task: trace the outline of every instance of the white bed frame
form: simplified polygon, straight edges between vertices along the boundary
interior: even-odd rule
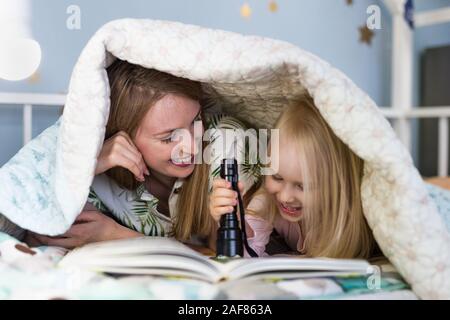
[[[450,106],[438,106],[430,108],[413,107],[413,76],[414,32],[407,23],[404,18],[404,0],[384,0],[385,5],[392,16],[392,45],[391,94],[391,108],[381,108],[385,116],[393,120],[394,129],[402,141],[411,153],[412,148],[411,133],[411,119],[426,118],[438,118],[438,176],[448,176],[447,170],[449,158],[448,141],[448,136],[449,130],[448,119],[450,116]],[[450,22],[450,7],[434,10],[419,12],[414,14],[414,26],[417,28]]]
[[[412,106],[413,52],[413,32],[403,17],[403,0],[384,0],[393,20],[392,58],[391,83],[391,107],[380,107],[381,111],[385,116],[393,121],[393,126],[399,137],[411,153],[412,148],[411,137],[411,120],[422,118],[439,118],[438,153],[438,176],[448,176],[447,170],[449,158],[448,141],[449,128],[448,121],[450,117],[450,106],[420,108]],[[34,106],[53,106],[61,108],[65,102],[66,96],[62,94],[9,93],[0,93],[0,108],[12,106],[23,107],[23,145],[32,140],[32,111]],[[450,22],[450,7],[441,9],[417,13],[414,16],[415,28]]]

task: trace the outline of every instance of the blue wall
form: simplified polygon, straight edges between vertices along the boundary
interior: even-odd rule
[[[360,87],[364,90],[380,105],[390,105],[391,18],[379,0],[355,0],[352,6],[347,6],[345,0],[278,0],[279,9],[275,14],[268,10],[269,0],[136,0],[95,0],[32,0],[32,22],[34,37],[41,45],[43,56],[39,71],[40,81],[31,84],[29,80],[14,82],[0,81],[0,91],[23,92],[66,93],[72,69],[83,47],[95,31],[106,22],[114,19],[128,17],[172,20],[247,34],[259,35],[286,40],[316,54],[344,72]],[[10,109],[0,109],[0,166],[13,156],[22,145],[22,110]],[[415,49],[417,57],[425,47],[443,44],[450,44],[450,24],[427,28],[417,31]],[[372,4],[379,4],[382,10],[382,30],[377,30],[371,47],[359,42],[358,26],[364,25],[367,17],[366,8]],[[33,135],[37,134],[54,122],[58,116],[58,111],[48,107],[41,107],[34,112]],[[67,7],[74,4],[81,8],[81,30],[70,30],[66,29]],[[415,5],[420,10],[430,9],[450,5],[450,0],[416,0]],[[243,19],[238,12],[244,1],[249,4],[253,11],[250,19]]]

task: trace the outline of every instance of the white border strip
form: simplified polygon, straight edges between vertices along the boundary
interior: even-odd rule
[[[415,118],[441,118],[443,117],[450,118],[450,106],[435,106],[433,107],[415,107],[411,109],[407,110],[403,110],[389,107],[380,107],[382,114],[386,117],[391,119],[408,118],[414,119]]]
[[[25,104],[23,108],[23,145],[27,144],[32,138],[32,105],[30,104]]]
[[[448,175],[448,136],[449,132],[448,123],[448,118],[444,117],[439,118],[438,137],[438,176],[444,177]]]
[[[0,92],[0,107],[9,104],[19,104],[23,105],[27,104],[34,105],[62,106],[65,104],[66,98],[66,94],[50,94],[28,93],[22,93],[18,92],[16,93]]]
[[[421,27],[433,25],[442,23],[446,23],[450,22],[450,8],[443,8],[441,9],[433,10],[417,13],[414,16],[414,23],[416,27]]]

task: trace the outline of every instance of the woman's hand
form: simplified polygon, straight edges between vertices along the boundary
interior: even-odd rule
[[[120,225],[110,218],[98,211],[83,211],[76,219],[74,223],[68,231],[62,235],[53,237],[36,234],[37,233],[28,232],[25,242],[32,247],[42,245],[63,247],[70,249],[94,242],[126,238],[143,236],[142,234]]]
[[[141,154],[127,133],[121,131],[116,134],[105,141],[99,155],[95,172],[96,175],[100,174],[114,167],[119,166],[123,167],[131,171],[135,176],[138,181],[145,181],[144,174],[150,174]]]
[[[238,204],[237,196],[237,192],[231,189],[231,183],[223,179],[220,178],[213,181],[213,189],[209,201],[209,207],[210,213],[214,220],[218,222],[223,214],[229,213],[233,211],[233,207]],[[243,194],[243,184],[238,181],[238,185],[241,195]],[[239,220],[239,214],[238,217]]]

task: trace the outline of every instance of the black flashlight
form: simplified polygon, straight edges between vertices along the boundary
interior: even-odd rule
[[[232,189],[236,191],[238,195],[241,222],[243,222],[240,228],[236,207],[233,207],[232,211],[221,216],[220,222],[220,226],[217,232],[217,240],[216,245],[217,257],[243,257],[243,248],[245,247],[250,256],[257,257],[257,254],[248,246],[245,229],[245,216],[243,204],[238,185],[239,178],[238,173],[238,165],[236,159],[223,159],[221,165],[220,176],[231,183]]]
[[[236,207],[233,207],[232,211],[221,216],[220,222],[220,226],[217,232],[217,239],[216,248],[218,257],[222,256],[229,257],[243,256],[243,250],[242,235],[238,220]],[[221,164],[220,177],[230,182],[233,190],[238,190],[238,182],[237,161],[234,159],[223,159]]]

